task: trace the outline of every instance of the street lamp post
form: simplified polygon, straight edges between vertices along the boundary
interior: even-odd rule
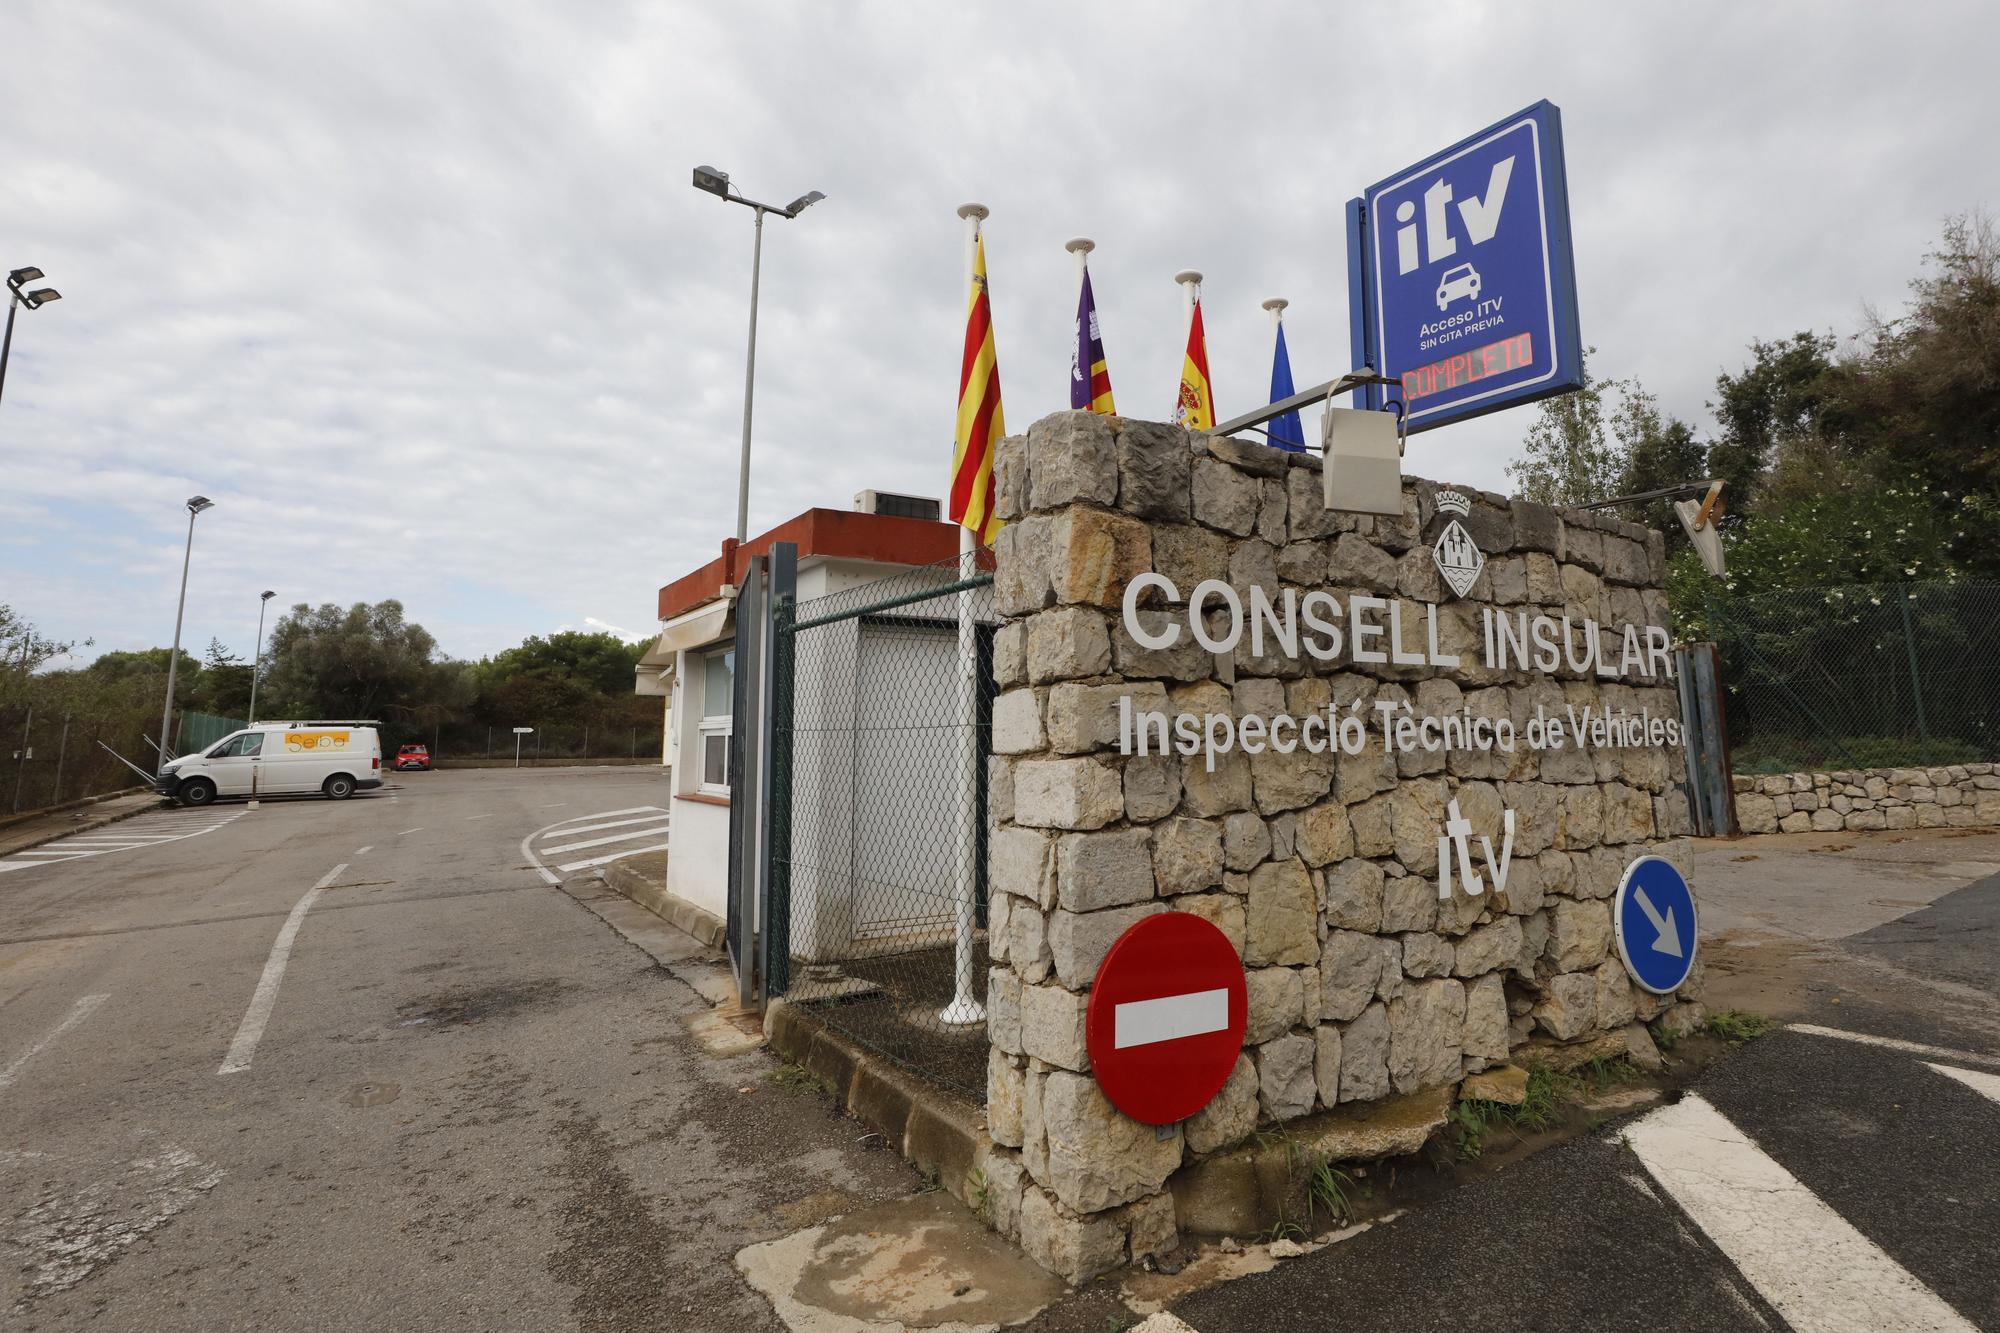
[[[61,298],[61,293],[52,288],[43,288],[32,291],[23,291],[26,284],[42,279],[45,275],[40,269],[30,266],[12,271],[6,279],[10,297],[4,337],[0,342],[0,394],[4,394],[4,385],[17,309],[24,306],[31,311]]]
[[[203,496],[196,495],[185,501],[190,517],[174,637],[169,660],[169,672],[159,742],[159,761],[162,767],[169,758],[169,738],[176,682],[179,649],[182,633],[187,583],[195,518],[204,510],[213,506],[214,502]]]
[[[755,238],[753,248],[753,268],[739,480],[736,537],[739,544],[747,539],[747,515],[758,304],[760,279],[762,230],[765,215],[772,212],[789,220],[825,197],[820,191],[811,191],[782,208],[751,200],[731,190],[727,173],[708,166],[697,166],[693,172],[693,185],[698,189],[751,208],[755,213]]]
[[[268,602],[276,595],[274,590],[267,590],[260,594],[260,609],[256,644],[256,653],[253,659],[253,677],[246,726],[254,724],[256,700],[261,669],[263,623]]]

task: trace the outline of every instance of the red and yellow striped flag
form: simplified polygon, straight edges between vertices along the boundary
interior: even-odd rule
[[[1206,431],[1214,429],[1215,419],[1205,343],[1205,336],[1199,295],[1194,300],[1186,350],[1173,423],[1191,431]]]
[[[994,516],[993,456],[1005,431],[982,234],[975,239],[974,264],[964,346],[949,511],[950,519],[973,532],[982,546],[990,543],[1002,524]]]

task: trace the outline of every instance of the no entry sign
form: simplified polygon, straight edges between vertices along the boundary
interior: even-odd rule
[[[1093,1070],[1104,1095],[1123,1112],[1142,1123],[1161,1125],[1178,1122],[1204,1107],[1224,1086],[1242,1049],[1248,1015],[1243,965],[1225,935],[1205,919],[1186,912],[1169,912],[1142,919],[1116,940],[1096,974],[1086,1013],[1086,1036]]]

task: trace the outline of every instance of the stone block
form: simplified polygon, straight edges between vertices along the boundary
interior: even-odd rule
[[[1382,868],[1377,863],[1357,858],[1349,858],[1326,868],[1322,875],[1322,898],[1326,924],[1331,928],[1374,933],[1382,929],[1385,877]]]
[[[1244,952],[1246,931],[1246,913],[1243,899],[1232,894],[1219,892],[1191,894],[1173,899],[1169,904],[1171,910],[1188,912],[1210,922],[1228,939],[1240,958]]]
[[[1437,841],[1444,831],[1448,794],[1445,782],[1439,779],[1412,779],[1403,781],[1389,795],[1392,832],[1397,860],[1415,875],[1428,875],[1435,872],[1437,864]]]
[[[1026,436],[1018,435],[1003,438],[995,448],[993,469],[994,481],[994,514],[1004,522],[1011,524],[1025,517],[1028,511],[1028,456]]]
[[[1030,828],[1010,827],[998,830],[989,840],[989,870],[991,886],[997,891],[1026,899],[1045,910],[1055,904],[1055,863],[1053,838]]]
[[[1402,972],[1410,978],[1433,978],[1450,976],[1453,967],[1454,944],[1436,933],[1417,932],[1400,936]]]
[[[1332,1024],[1323,1024],[1314,1028],[1312,1034],[1315,1043],[1314,1072],[1318,1105],[1327,1108],[1333,1108],[1338,1102],[1342,1046],[1340,1029]]]
[[[1259,1112],[1259,1084],[1256,1069],[1250,1053],[1241,1053],[1224,1087],[1210,1103],[1183,1123],[1187,1148],[1192,1152],[1205,1153],[1232,1146],[1249,1135],[1256,1126]]]
[[[1077,913],[1059,908],[1049,916],[1049,947],[1056,976],[1066,986],[1080,989],[1090,986],[1104,958],[1120,935],[1143,918],[1168,909],[1164,903],[1153,901],[1089,912]]]
[[[1129,680],[1148,679],[1195,681],[1206,679],[1213,673],[1215,658],[1201,647],[1184,628],[1178,640],[1171,646],[1159,649],[1142,647],[1129,634],[1121,614],[1112,621],[1112,643],[1116,672]],[[1167,612],[1142,608],[1134,613],[1143,632],[1153,636],[1164,633],[1173,620]]]
[[[1395,594],[1400,570],[1396,558],[1361,536],[1353,533],[1343,533],[1333,543],[1330,552],[1325,582],[1336,589]]]
[[[1057,986],[1029,985],[1021,989],[1022,1046],[1026,1055],[1058,1068],[1082,1072],[1090,1067],[1084,1020],[1087,997]]]
[[[1564,899],[1556,902],[1551,917],[1551,944],[1556,970],[1563,972],[1579,972],[1597,967],[1610,955],[1612,922],[1610,907],[1603,901],[1580,901]]]
[[[1195,458],[1192,471],[1192,513],[1197,522],[1239,537],[1248,536],[1256,531],[1263,502],[1262,490],[1257,479],[1216,458]]]
[[[1049,567],[1053,519],[1045,516],[1034,516],[1007,523],[994,539],[995,573],[993,592],[995,610],[1000,616],[1013,617],[1040,610],[1053,604],[1054,596]]]
[[[1164,1191],[1119,1209],[1116,1215],[1128,1238],[1127,1247],[1129,1262],[1137,1266],[1146,1258],[1171,1254],[1179,1245],[1175,1201],[1171,1191]]]
[[[1120,608],[1128,584],[1135,575],[1152,569],[1152,544],[1149,526],[1135,518],[1078,505],[1059,515],[1051,532],[1053,548],[1048,558],[1054,597],[1061,603],[1085,603],[1106,608]]]
[[[1471,930],[1457,942],[1454,966],[1455,974],[1461,978],[1476,977],[1514,965],[1521,952],[1524,941],[1523,929],[1519,919],[1510,915]]]
[[[1335,929],[1330,931],[1321,949],[1319,969],[1321,990],[1320,1009],[1322,1021],[1349,1021],[1361,1014],[1376,994],[1384,964],[1384,953],[1374,935],[1353,931]],[[1400,968],[1400,953],[1395,961]]]
[[[1390,1031],[1389,1069],[1395,1090],[1406,1093],[1456,1080],[1461,1072],[1461,1049],[1465,1011],[1465,993],[1462,984],[1454,980],[1434,980],[1411,984],[1403,995],[1387,1003]]]
[[[1506,1060],[1509,1054],[1508,1009],[1503,978],[1498,974],[1489,974],[1466,984],[1466,1003],[1461,1052],[1466,1059],[1494,1062]]]
[[[1126,1236],[1116,1217],[1108,1213],[1080,1217],[1062,1207],[1048,1192],[1031,1182],[1024,1187],[1020,1219],[1020,1243],[1024,1252],[1041,1266],[1076,1286],[1125,1263]]]
[[[1153,823],[1173,813],[1180,803],[1182,792],[1179,761],[1171,757],[1150,756],[1130,758],[1125,762],[1123,773],[1125,809],[1127,818],[1136,823]]]
[[[1021,1023],[1021,978],[1013,969],[1006,967],[991,967],[988,972],[987,1001],[987,1029],[991,1043],[997,1050],[1014,1055],[1024,1054]]]
[[[1190,518],[1190,483],[1193,452],[1188,432],[1169,425],[1116,417],[1113,422],[1119,484],[1118,505],[1121,510],[1144,520],[1186,523]]]
[[[1006,938],[1001,953],[1024,983],[1035,984],[1047,978],[1053,964],[1048,938],[1048,914],[1022,899],[1011,899],[1005,919]]]
[[[1332,753],[1313,754],[1300,744],[1289,753],[1281,753],[1268,747],[1249,757],[1250,768],[1257,808],[1267,815],[1306,807],[1326,797],[1331,787],[1337,760]]]
[[[1109,506],[1117,501],[1119,474],[1116,445],[1109,416],[1088,411],[1069,411],[1050,414],[1030,426],[1027,436],[1029,467],[1029,508],[1039,512],[1085,500]]]
[[[1296,860],[1265,863],[1250,873],[1246,909],[1246,963],[1252,966],[1313,964],[1319,957],[1315,897],[1311,877],[1302,862]]]
[[[1239,812],[1227,816],[1223,822],[1223,847],[1226,868],[1235,871],[1248,871],[1270,857],[1272,846],[1269,827],[1261,817],[1251,812]]]
[[[1249,757],[1237,750],[1217,757],[1212,771],[1204,762],[1190,762],[1183,766],[1183,805],[1189,814],[1204,816],[1218,816],[1237,811],[1249,810],[1252,806],[1252,781]]]
[[[1518,1066],[1504,1065],[1468,1076],[1460,1086],[1459,1095],[1461,1100],[1490,1102],[1517,1107],[1525,1102],[1527,1093],[1528,1071]]]
[[[1163,895],[1196,893],[1221,884],[1224,868],[1222,828],[1218,821],[1178,817],[1157,825],[1152,831],[1152,867],[1158,890]]]
[[[1022,1120],[1026,1078],[1024,1070],[1017,1068],[998,1048],[989,1051],[987,1110],[988,1132],[997,1144],[1018,1148],[1022,1142]]]
[[[1080,1214],[1094,1212],[1156,1194],[1182,1159],[1182,1137],[1177,1131],[1162,1140],[1152,1126],[1131,1119],[1111,1105],[1093,1079],[1068,1072],[1052,1072],[1043,1091],[1043,1123],[1047,1140],[1048,1172],[1044,1183],[1064,1206]]]
[[[1285,967],[1254,967],[1246,970],[1247,1013],[1245,1043],[1253,1047],[1272,1041],[1294,1027],[1303,1025],[1305,1013],[1304,983],[1301,970]]]
[[[1341,1102],[1368,1101],[1388,1095],[1391,1089],[1389,1062],[1391,1027],[1386,1004],[1377,1002],[1367,1006],[1356,1018],[1340,1031],[1340,1072],[1338,1094]]]
[[[1313,1036],[1292,1032],[1255,1047],[1254,1057],[1258,1072],[1260,1104],[1266,1117],[1279,1121],[1296,1118],[1312,1111],[1316,1098],[1315,1060],[1316,1046]]]
[[[1111,666],[1110,638],[1104,614],[1082,606],[1064,606],[1035,614],[1027,621],[1026,662],[1029,681],[1037,683],[1101,675]]]
[[[994,636],[993,665],[996,687],[1004,689],[1026,682],[1026,627],[1024,622],[1014,621],[1001,626]]]
[[[1142,828],[1121,829],[1061,835],[1057,840],[1057,898],[1060,906],[1072,912],[1088,912],[1152,899],[1155,888],[1148,830]]]
[[[1621,844],[1646,840],[1653,835],[1652,799],[1649,793],[1615,782],[1603,786],[1603,806],[1601,840],[1608,844]]]
[[[1336,801],[1328,801],[1310,808],[1297,815],[1297,853],[1311,866],[1318,868],[1354,855],[1354,839],[1352,823],[1346,807]]]
[[[995,753],[1010,755],[1038,751],[1046,747],[1047,739],[1043,726],[1041,702],[1034,689],[1016,688],[997,695],[992,704],[992,746]]]
[[[1534,1016],[1541,1028],[1559,1041],[1569,1041],[1588,1033],[1595,1025],[1597,982],[1595,975],[1589,971],[1555,975],[1546,982],[1543,999],[1534,1007]]]
[[[1431,930],[1438,927],[1440,907],[1435,885],[1428,880],[1415,875],[1404,875],[1400,877],[1386,877],[1383,889],[1381,930],[1388,933]]]
[[[1622,1027],[1636,1018],[1634,991],[1621,959],[1613,958],[1599,966],[1596,972],[1595,1026],[1603,1028]]]
[[[1150,681],[1089,685],[1072,682],[1056,684],[1047,691],[1046,722],[1047,744],[1061,754],[1080,754],[1102,749],[1121,748],[1121,752],[1137,753],[1142,740],[1139,718],[1144,713],[1164,713],[1169,703],[1164,685]],[[1166,752],[1170,744],[1161,746],[1158,728],[1144,735],[1144,743],[1155,756]],[[1121,725],[1131,726],[1129,746],[1121,747]],[[1130,699],[1131,720],[1126,724],[1123,700]],[[996,702],[996,747],[999,721]]]
[[[1123,810],[1123,791],[1118,769],[1089,758],[1018,760],[1014,772],[1015,822],[1032,827],[1078,830],[1098,829],[1118,818]]]

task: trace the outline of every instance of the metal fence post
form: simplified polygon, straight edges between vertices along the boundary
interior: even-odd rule
[[[1921,747],[1926,763],[1932,762],[1934,753],[1929,734],[1920,673],[1915,648],[1914,634],[1910,612],[1908,584],[1898,584],[1898,600],[1906,646],[1906,652]]]
[[[55,777],[55,784],[51,804],[60,804],[66,749],[67,734],[70,726],[71,714],[64,712]]]
[[[770,549],[769,623],[771,656],[766,724],[770,748],[764,781],[765,809],[768,821],[758,872],[764,1002],[787,991],[790,979],[790,932],[792,853],[792,785],[794,673],[796,646],[794,625],[797,589],[797,545],[778,541]]]
[[[21,800],[22,781],[29,752],[34,708],[32,702],[27,705],[17,766],[17,772],[12,801],[12,813],[19,813]]]

